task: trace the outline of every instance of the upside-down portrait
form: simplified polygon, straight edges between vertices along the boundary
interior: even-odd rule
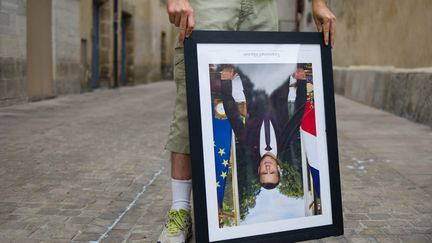
[[[319,170],[313,154],[316,149],[313,140],[315,127],[312,63],[272,64],[209,64],[210,78],[215,163],[219,227],[225,227],[266,222],[321,214]]]

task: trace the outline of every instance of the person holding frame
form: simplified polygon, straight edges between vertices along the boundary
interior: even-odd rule
[[[172,206],[168,214],[166,223],[158,239],[158,243],[186,242],[192,235],[192,225],[190,200],[192,169],[189,145],[189,141],[185,79],[184,57],[182,45],[184,39],[190,36],[193,29],[204,30],[259,31],[278,31],[278,22],[276,0],[220,0],[216,1],[184,0],[167,0],[167,10],[170,22],[179,28],[178,45],[175,51],[175,58],[174,77],[177,88],[177,94],[173,120],[165,149],[171,152],[172,201]],[[323,33],[325,44],[333,46],[336,26],[336,18],[327,5],[327,0],[313,0],[313,15],[318,31]]]

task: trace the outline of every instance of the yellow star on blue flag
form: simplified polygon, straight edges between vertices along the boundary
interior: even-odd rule
[[[228,160],[223,160],[222,164],[226,167],[229,163]]]
[[[212,106],[213,120],[212,118],[213,128],[214,143],[215,169],[217,181],[217,193],[218,205],[221,209],[223,205],[224,193],[225,189],[226,179],[228,175],[230,155],[231,148],[232,130],[230,123],[228,119],[216,119],[215,114],[214,106]]]

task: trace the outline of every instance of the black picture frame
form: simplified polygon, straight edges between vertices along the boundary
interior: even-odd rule
[[[266,32],[241,32],[219,31],[195,31],[184,43],[185,60],[190,142],[190,148],[192,163],[194,206],[195,234],[196,242],[291,242],[343,235],[343,224],[337,137],[333,80],[331,48],[324,45],[322,33]],[[203,147],[207,139],[203,134],[208,130],[206,126],[212,122],[213,117],[206,117],[202,114],[203,102],[208,106],[208,102],[202,99],[208,99],[208,95],[204,97],[202,93],[203,85],[200,75],[199,69],[202,64],[199,58],[200,51],[198,47],[210,44],[219,47],[224,45],[228,48],[233,45],[240,47],[245,45],[245,51],[250,47],[246,45],[272,45],[268,53],[278,53],[277,47],[281,45],[297,47],[302,46],[315,46],[313,50],[318,50],[320,58],[320,70],[322,77],[321,83],[322,89],[324,116],[323,120],[325,133],[321,139],[326,140],[326,149],[328,165],[328,197],[332,205],[327,205],[326,217],[331,219],[329,223],[307,225],[308,219],[315,219],[324,215],[323,211],[324,205],[321,205],[321,215],[305,216],[306,227],[292,229],[275,232],[261,232],[257,235],[252,231],[250,235],[240,234],[236,234],[236,230],[244,226],[235,226],[227,228],[234,237],[212,239],[211,233],[212,229],[208,219],[216,216],[209,214],[209,206],[210,200],[208,191],[210,179],[205,177],[208,170],[205,165],[209,159],[208,152],[214,148]],[[238,60],[231,63],[229,55],[226,61],[215,63],[216,65],[227,63],[239,64]],[[261,223],[256,231],[262,230]],[[219,224],[219,229],[213,229],[217,232],[222,229]],[[250,225],[249,232],[253,227],[254,223]],[[212,210],[211,214],[219,212]],[[322,196],[324,198],[324,193],[321,188]],[[317,201],[312,199],[316,206]],[[276,223],[271,220],[269,224]],[[264,221],[263,227],[267,225]],[[260,55],[258,50],[256,55]],[[304,180],[302,185],[306,185]]]

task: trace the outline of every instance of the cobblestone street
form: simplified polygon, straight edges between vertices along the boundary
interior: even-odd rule
[[[152,84],[66,96],[44,101],[0,108],[0,242],[39,242],[155,242],[164,222],[171,198],[168,156],[163,149],[171,119],[175,95],[175,82],[160,82]],[[432,129],[376,109],[336,96],[337,118],[345,233],[343,237],[332,237],[312,242],[432,242]]]

